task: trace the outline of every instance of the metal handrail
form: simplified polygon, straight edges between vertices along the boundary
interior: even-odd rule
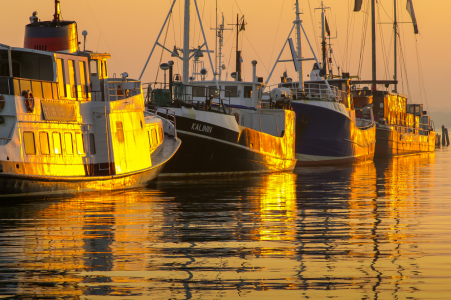
[[[374,122],[369,123],[371,124],[361,127],[356,126],[361,130],[363,130],[376,126],[376,123]]]
[[[155,108],[153,112],[148,111],[144,111],[145,116],[146,114],[150,116],[150,115],[152,112],[154,117],[155,116],[159,118],[164,122],[167,123],[169,128],[173,130],[174,134],[174,137],[177,138],[176,123],[176,115],[175,111],[169,108],[165,107],[161,107],[155,106]],[[164,118],[157,114],[159,109],[163,109],[166,110],[166,118]],[[169,120],[169,116],[173,117],[173,121]],[[171,112],[171,114],[168,113]]]
[[[434,131],[435,130],[428,129],[424,129],[420,127],[411,127],[403,125],[393,124],[388,125],[387,123],[387,126],[391,126],[396,128],[397,129],[399,128],[408,129],[412,131],[424,132]],[[425,125],[427,124],[422,124]]]
[[[341,100],[347,93],[343,91],[339,90],[339,88],[335,86],[330,86],[330,90],[328,84],[313,83],[309,83],[305,85],[303,89],[299,89],[299,85],[296,81],[292,83],[284,83],[283,86],[289,88],[296,97],[296,99],[308,98],[312,99],[317,99],[323,101],[330,101],[341,102]],[[315,87],[311,87],[310,85],[315,85]]]
[[[110,78],[106,80],[105,87],[108,92],[108,100],[111,101],[119,100],[124,99],[135,96],[141,94],[142,86],[140,81],[136,80],[126,80],[124,81],[120,79],[116,80],[115,79],[117,78]],[[126,96],[125,92],[122,96],[117,94],[118,89],[118,85],[122,83],[138,83],[139,87],[132,90],[128,90],[130,94]],[[115,100],[110,99],[113,97],[117,97],[116,98]],[[114,91],[116,93],[110,93],[110,91]],[[137,91],[134,94],[133,91]],[[121,89],[122,91],[122,86]]]

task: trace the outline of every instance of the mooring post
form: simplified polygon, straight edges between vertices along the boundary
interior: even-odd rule
[[[446,146],[449,146],[450,145],[449,138],[448,130],[449,129],[445,128],[446,138]]]

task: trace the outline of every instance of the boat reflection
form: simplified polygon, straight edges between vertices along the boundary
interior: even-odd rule
[[[292,241],[296,239],[296,235],[295,228],[297,215],[296,198],[296,184],[295,186],[296,175],[291,173],[282,173],[280,174],[271,174],[264,177],[261,190],[255,193],[260,195],[260,227],[258,232],[259,236],[259,240],[266,241]]]
[[[435,153],[422,153],[422,154],[403,156],[398,156],[391,159],[383,159],[377,160],[379,167],[379,173],[384,172],[379,176],[383,178],[384,192],[380,195],[391,200],[397,200],[406,199],[412,197],[415,199],[420,199],[424,198],[425,188],[427,193],[430,188],[433,188],[433,180],[431,180],[435,174]],[[414,189],[421,186],[421,189]]]
[[[427,233],[415,230],[430,204],[425,196],[433,187],[435,157],[429,153],[406,157],[397,157],[379,162],[348,166],[295,169],[295,174],[281,173],[261,176],[214,179],[205,178],[177,181],[157,181],[149,191],[145,189],[105,194],[89,194],[57,201],[18,203],[0,210],[0,295],[13,294],[23,297],[52,298],[99,296],[113,296],[198,299],[208,295],[213,298],[223,297],[256,296],[258,291],[266,290],[268,297],[276,296],[280,291],[303,290],[304,297],[324,298],[323,291],[334,291],[334,295],[346,295],[352,288],[359,289],[360,298],[384,298],[384,294],[394,298],[422,272],[424,249],[415,246]],[[7,281],[7,288],[1,287]]]
[[[158,219],[159,212],[153,208],[152,203],[162,201],[155,192],[144,190],[135,190],[126,192],[81,194],[77,197],[62,199],[46,203],[29,201],[13,206],[8,210],[0,209],[2,222],[1,226],[2,250],[0,254],[0,267],[8,276],[9,285],[7,289],[1,289],[1,294],[11,294],[41,298],[51,298],[78,297],[84,295],[101,295],[121,293],[120,282],[140,282],[127,272],[143,270],[147,267],[148,262],[145,256],[145,246],[151,236],[149,229],[156,225],[152,220]],[[134,291],[138,292],[142,289],[132,285],[127,288],[128,293]],[[118,276],[108,276],[109,272],[128,271]],[[8,231],[13,232],[14,238],[8,238]]]

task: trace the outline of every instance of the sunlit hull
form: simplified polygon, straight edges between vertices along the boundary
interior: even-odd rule
[[[177,116],[177,133],[183,143],[180,149],[168,163],[160,176],[190,176],[213,175],[227,175],[261,173],[292,171],[296,163],[294,156],[294,133],[292,129],[285,131],[284,137],[278,137],[248,128],[239,127],[238,131],[216,125],[211,122],[203,122],[199,119]],[[289,128],[294,126],[294,114],[287,111],[287,122]],[[234,116],[212,113],[217,119],[230,118],[236,124]],[[209,130],[201,131],[199,129],[207,128],[208,125]]]
[[[309,104],[308,101],[294,101],[292,104],[293,109],[296,113],[296,150],[297,166],[327,165],[366,162],[373,160],[375,147],[375,133],[376,129],[374,125],[362,129],[356,126],[355,122],[342,112],[325,107]]]
[[[0,189],[2,192],[0,198],[22,197],[43,196],[52,196],[72,194],[83,192],[106,191],[129,189],[147,186],[150,181],[156,178],[160,173],[167,162],[179,148],[181,143],[180,139],[166,138],[162,145],[152,154],[153,166],[145,169],[117,175],[103,176],[57,176],[35,175],[4,173],[0,173]],[[21,166],[29,169],[38,167],[31,164]],[[8,162],[0,161],[4,168],[8,167]],[[89,168],[85,167],[86,171]]]
[[[392,156],[435,151],[436,132],[430,132],[429,135],[423,135],[412,133],[401,133],[393,129],[389,126],[378,126],[376,130],[376,143],[375,156]]]

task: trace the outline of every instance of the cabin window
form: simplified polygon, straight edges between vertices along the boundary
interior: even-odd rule
[[[238,87],[236,86],[225,86],[225,96],[228,97],[237,97],[238,95]]]
[[[9,95],[10,93],[9,82],[8,78],[5,77],[1,78],[0,76],[0,94],[5,94]]]
[[[90,154],[96,154],[95,139],[95,137],[93,133],[91,133],[89,134],[90,148]]]
[[[164,133],[163,132],[163,128],[161,127],[159,128],[160,136],[160,141],[163,141]]]
[[[73,148],[72,134],[70,133],[65,133],[64,138],[65,142],[66,154],[68,154],[72,155],[74,153]]]
[[[4,63],[1,65],[0,72],[0,76],[10,77],[10,76],[9,64],[8,63]]]
[[[244,86],[244,98],[252,98],[252,86]]]
[[[40,145],[41,149],[41,153],[45,155],[49,155],[50,153],[50,149],[48,133],[46,132],[40,132],[39,135]]]
[[[52,99],[53,98],[52,93],[52,83],[50,82],[42,82],[43,94],[43,98],[50,99]]]
[[[43,98],[42,86],[41,82],[37,81],[32,81],[33,95],[36,98]]]
[[[84,61],[80,61],[80,77],[81,93],[81,97],[86,99],[87,97],[88,99],[88,92],[87,77],[88,79],[86,72],[86,62]]]
[[[31,85],[31,81],[29,80],[20,80],[20,89],[23,91],[32,91]]]
[[[76,83],[76,77],[75,62],[74,60],[70,60],[68,61],[69,69],[69,80],[71,95],[72,98],[77,98]]]
[[[85,62],[83,61],[79,61],[78,64],[80,71],[80,83],[81,89],[79,94],[78,95],[79,99],[80,98],[86,99],[86,81],[85,66]]]
[[[62,154],[61,137],[60,133],[53,132],[52,136],[53,140],[54,152],[55,154],[60,155]]]
[[[193,89],[193,97],[205,97],[205,92],[206,88],[204,87],[200,87],[194,86]]]
[[[58,87],[57,83],[52,83],[53,98],[56,99],[60,98],[59,97],[58,92]]]
[[[22,94],[20,87],[20,80],[17,79],[13,79],[13,85],[14,91],[14,95],[19,96],[23,95]]]
[[[103,79],[103,74],[102,61],[98,61],[98,71],[99,79]]]
[[[157,133],[155,127],[154,129],[153,127],[151,136],[152,138],[152,144],[156,146],[158,143],[157,137]]]
[[[97,76],[98,71],[97,68],[97,61],[95,60],[91,60],[90,63],[90,71],[91,75],[96,76]]]
[[[0,69],[0,76],[10,77],[14,77],[20,78],[20,67],[19,63],[15,62],[12,62],[12,69],[13,73],[12,76],[10,76],[10,74],[9,63],[3,63]]]
[[[103,66],[104,66],[103,71],[104,73],[103,72],[103,77],[106,78],[108,77],[107,62],[105,61],[103,61]]]
[[[81,155],[85,154],[84,144],[83,135],[80,133],[76,133],[76,137],[77,151],[79,155]]]
[[[35,155],[36,153],[35,141],[33,132],[24,132],[24,136],[23,134],[24,139],[25,153],[28,155]]]
[[[61,59],[57,59],[58,82],[58,86],[60,94],[60,96],[67,97],[67,92],[65,86],[66,79],[65,76],[65,72],[64,61]]]
[[[152,148],[152,142],[151,135],[150,131],[147,131],[148,133],[149,147]]]

